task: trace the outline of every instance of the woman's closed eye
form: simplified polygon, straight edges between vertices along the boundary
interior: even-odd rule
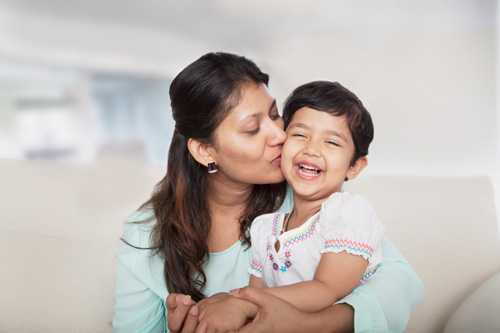
[[[246,133],[250,135],[254,135],[258,133],[260,129],[260,127],[257,127],[257,128],[249,130],[246,131]]]

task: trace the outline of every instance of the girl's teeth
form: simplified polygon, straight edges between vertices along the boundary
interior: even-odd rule
[[[318,169],[313,168],[302,165],[299,165],[299,168],[304,171],[307,172],[317,174],[321,173],[320,172],[320,170]]]

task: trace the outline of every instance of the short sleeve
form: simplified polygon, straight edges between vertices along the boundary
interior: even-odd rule
[[[250,274],[259,278],[263,278],[263,268],[265,263],[265,259],[267,254],[267,239],[271,230],[272,218],[270,218],[273,214],[265,214],[267,215],[262,215],[256,218],[253,222],[250,229],[250,238],[252,243],[252,247],[251,249],[252,253],[250,263],[249,274]]]
[[[380,245],[383,238],[383,226],[379,221],[373,207],[363,197],[346,192],[337,192],[330,196],[322,205],[320,213],[320,232],[323,243],[321,253],[326,253],[330,252],[339,253],[344,251],[348,253],[361,256],[372,264],[375,252],[380,253]]]

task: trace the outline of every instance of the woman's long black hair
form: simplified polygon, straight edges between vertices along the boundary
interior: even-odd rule
[[[169,150],[167,172],[164,178],[158,183],[152,196],[143,206],[153,207],[156,220],[152,235],[153,247],[165,260],[164,275],[168,291],[190,295],[196,302],[204,297],[202,290],[207,282],[203,267],[208,257],[208,247],[207,240],[211,224],[211,220],[207,203],[208,176],[206,167],[196,162],[188,151],[187,140],[191,138],[207,143],[211,142],[214,131],[227,114],[238,102],[240,89],[244,83],[268,84],[268,75],[264,73],[251,61],[243,57],[226,53],[208,53],[189,65],[176,76],[170,87],[171,105],[175,122],[175,129]],[[285,183],[278,184],[255,185],[249,197],[246,209],[240,218],[240,239],[250,245],[247,231],[253,219],[259,215],[276,210],[281,204],[285,194]]]

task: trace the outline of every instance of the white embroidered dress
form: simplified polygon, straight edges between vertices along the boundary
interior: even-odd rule
[[[383,237],[383,226],[379,221],[374,210],[368,202],[360,196],[345,192],[336,192],[323,202],[320,211],[311,217],[299,227],[280,234],[282,229],[285,213],[278,212],[259,216],[253,221],[250,232],[252,244],[252,258],[249,273],[264,280],[268,287],[281,286],[299,282],[312,280],[320,260],[321,254],[329,252],[339,253],[345,251],[350,254],[359,255],[368,260],[368,266],[360,283],[365,282],[375,271],[382,258],[381,244]],[[280,243],[278,252],[274,245],[278,239]]]

